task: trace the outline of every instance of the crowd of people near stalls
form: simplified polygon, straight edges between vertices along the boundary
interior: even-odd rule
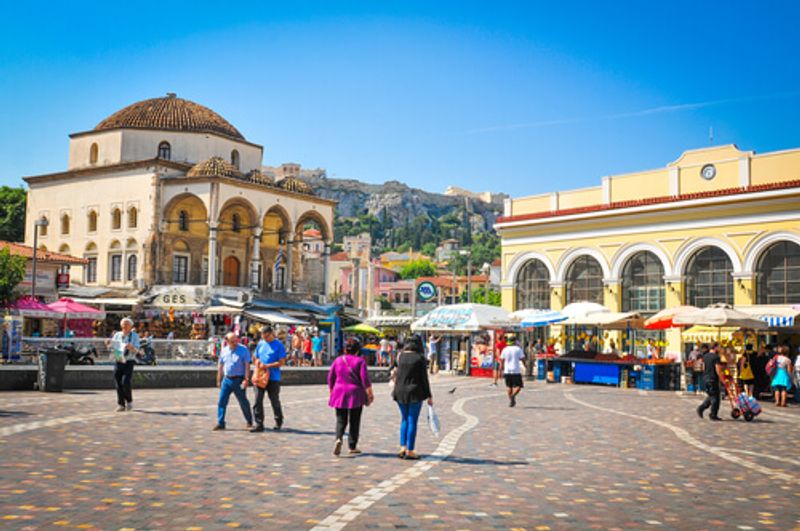
[[[800,346],[793,350],[789,342],[780,345],[768,344],[761,344],[755,349],[752,344],[746,344],[743,352],[739,353],[732,346],[724,346],[717,343],[703,343],[697,342],[689,355],[686,364],[689,373],[692,388],[696,394],[704,393],[709,379],[709,370],[706,360],[709,352],[717,354],[726,368],[727,374],[736,379],[742,389],[747,395],[760,400],[766,397],[772,398],[776,405],[785,408],[787,395],[791,394],[795,402],[800,404]]]

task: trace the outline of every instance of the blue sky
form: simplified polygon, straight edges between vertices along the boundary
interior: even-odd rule
[[[715,144],[731,143],[760,152],[800,147],[800,38],[796,33],[800,17],[799,2],[382,2],[277,2],[185,4],[141,1],[137,2],[15,4],[0,23],[0,184],[19,185],[21,177],[66,169],[69,133],[89,130],[108,115],[133,102],[171,92],[215,109],[253,142],[265,145],[265,165],[291,161],[328,170],[328,176],[378,182],[394,179],[432,191],[442,191],[449,185],[504,192],[517,196],[599,184],[600,176],[665,166],[684,150],[706,146],[713,126]]]

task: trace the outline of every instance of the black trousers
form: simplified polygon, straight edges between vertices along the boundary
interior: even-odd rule
[[[706,382],[706,391],[707,397],[700,406],[700,410],[704,411],[710,407],[712,417],[717,417],[720,406],[720,387],[718,383],[710,383]]]
[[[362,407],[349,409],[341,408],[336,408],[336,415],[337,419],[336,430],[336,436],[337,440],[342,440],[349,420],[348,440],[349,448],[356,449],[359,436]]]
[[[283,417],[282,408],[280,400],[280,381],[276,381],[270,380],[267,385],[266,389],[256,388],[256,395],[253,408],[256,424],[263,427],[264,421],[264,395],[267,394],[273,411],[275,425],[281,427],[283,423]]]
[[[132,378],[135,362],[134,360],[129,360],[124,363],[116,362],[114,370],[115,387],[116,387],[118,401],[118,405],[125,406],[127,402],[132,402]]]

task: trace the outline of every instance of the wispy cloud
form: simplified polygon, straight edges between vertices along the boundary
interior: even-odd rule
[[[767,95],[724,99],[661,106],[635,111],[604,115],[545,120],[539,121],[500,125],[472,129],[467,131],[468,134],[475,134],[537,128],[552,126],[573,124],[622,119],[699,109],[708,107],[740,103],[791,97],[798,96],[800,92],[781,92]]]

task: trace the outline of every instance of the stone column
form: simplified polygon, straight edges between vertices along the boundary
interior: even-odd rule
[[[209,224],[209,246],[208,269],[208,275],[207,284],[208,288],[213,288],[216,284],[217,258],[217,235],[218,225],[215,221]]]
[[[290,235],[287,241],[286,256],[286,270],[284,290],[288,293],[292,293],[293,263],[294,241],[292,240]]]
[[[253,247],[250,268],[250,287],[255,291],[259,290],[261,262],[260,249],[262,233],[263,228],[259,227],[254,229]]]
[[[323,253],[323,288],[322,292],[323,298],[323,302],[327,303],[328,299],[329,287],[330,259],[330,245],[327,243],[325,243]]]

